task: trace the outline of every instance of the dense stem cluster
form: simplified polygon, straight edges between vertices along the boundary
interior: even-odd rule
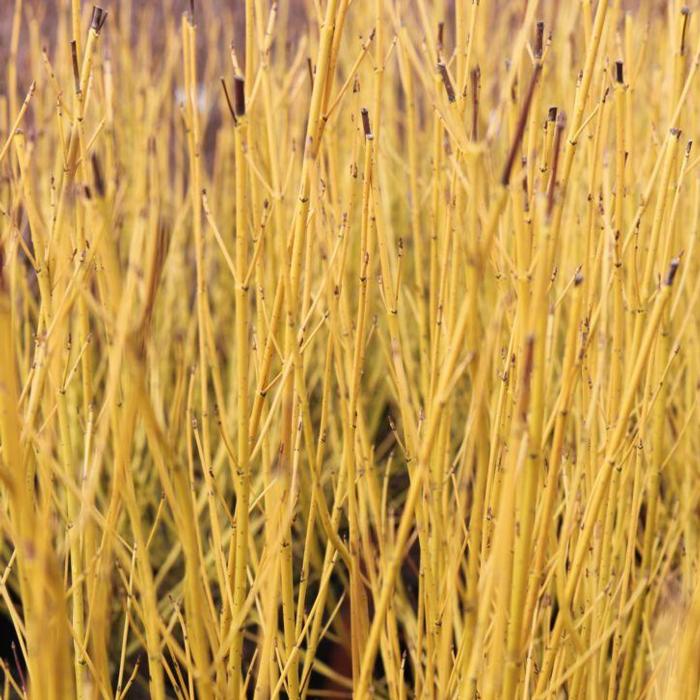
[[[46,700],[345,698],[696,700],[700,697],[700,412],[700,259],[696,246],[700,207],[700,160],[691,149],[699,109],[700,26],[677,0],[619,1],[243,0],[237,3],[121,0],[91,11],[79,0],[5,0],[0,25],[0,635],[2,696]]]

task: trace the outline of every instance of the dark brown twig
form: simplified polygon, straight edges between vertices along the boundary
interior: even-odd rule
[[[674,257],[671,262],[667,275],[664,282],[666,286],[672,286],[675,277],[680,263],[680,257]]]
[[[364,134],[367,140],[373,139],[373,135],[371,129],[368,110],[364,106],[361,110],[361,115],[363,127]]]
[[[102,29],[107,18],[108,13],[98,6],[94,6],[92,13],[90,26],[98,35]]]
[[[233,101],[235,114],[239,119],[245,116],[246,111],[245,94],[245,81],[243,77],[239,76],[234,76],[234,99]]]
[[[535,66],[521,111],[518,120],[513,140],[508,157],[501,176],[501,183],[504,187],[508,186],[513,166],[524,132],[530,107],[534,93],[534,90],[542,68],[541,63],[538,62]]]
[[[223,90],[227,104],[229,110],[235,124],[238,122],[235,112],[225,80],[222,76],[220,79]]]
[[[619,84],[624,84],[624,66],[623,61],[619,60],[615,64],[615,72],[616,82]]]
[[[439,62],[437,65],[438,70],[441,76],[448,98],[448,100],[452,103],[456,102],[456,97],[454,87],[448,71],[446,66],[443,62]]]
[[[545,26],[543,21],[538,21],[536,27],[536,38],[535,42],[534,55],[538,61],[543,57],[544,37],[544,26]]]
[[[71,46],[72,66],[73,72],[75,93],[78,94],[80,93],[80,72],[78,56],[77,51],[77,44],[75,40],[71,40]]]

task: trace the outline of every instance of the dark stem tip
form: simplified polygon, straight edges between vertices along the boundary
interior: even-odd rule
[[[665,281],[665,284],[670,287],[673,283],[675,277],[680,263],[679,257],[674,257],[671,262]]]
[[[93,8],[90,26],[98,35],[102,29],[107,18],[108,13],[98,6],[94,6]]]
[[[234,98],[233,103],[236,116],[240,118],[244,116],[246,111],[245,96],[245,81],[243,77],[239,76],[234,76]]]
[[[93,152],[91,158],[91,162],[93,173],[93,178],[96,191],[100,197],[104,197],[106,189],[99,160],[97,153]]]
[[[456,96],[453,84],[446,66],[443,62],[438,62],[437,67],[442,79],[448,98],[449,102],[456,102]]]
[[[616,82],[619,84],[624,84],[624,66],[623,61],[617,60],[615,63],[615,70]]]
[[[369,115],[367,108],[363,107],[361,110],[361,115],[363,127],[364,134],[367,139],[370,140],[373,138],[370,122]]]
[[[233,119],[234,123],[237,123],[237,119],[232,101],[224,78],[220,76],[220,81],[222,86],[226,101],[229,111]]]
[[[543,54],[544,40],[544,28],[545,26],[543,21],[538,21],[536,27],[536,37],[534,53],[536,59],[541,59]]]
[[[75,92],[78,93],[80,92],[80,70],[77,49],[77,44],[75,40],[72,40],[70,44],[71,48],[72,66],[74,80],[74,84]]]

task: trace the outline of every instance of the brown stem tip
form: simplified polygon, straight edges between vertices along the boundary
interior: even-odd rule
[[[245,82],[244,78],[240,76],[236,76],[234,79],[234,110],[237,117],[242,118],[245,114],[246,109],[245,98]]]
[[[439,62],[437,65],[438,70],[441,76],[448,98],[451,103],[455,102],[456,98],[455,90],[448,71],[446,66],[443,62]]]
[[[225,80],[222,76],[220,79],[221,83],[224,93],[228,108],[233,119],[235,125],[237,122],[237,118],[235,112]]]
[[[98,6],[94,6],[93,8],[90,26],[98,35],[101,31],[107,18],[108,13]]]
[[[665,281],[666,286],[672,286],[677,270],[680,264],[680,258],[676,257],[672,259]]]
[[[91,158],[91,162],[93,173],[93,178],[96,191],[100,197],[104,197],[106,190],[99,159],[96,153],[93,151]]]
[[[687,28],[689,17],[691,13],[689,7],[685,6],[681,8],[682,22],[681,38],[680,42],[679,51],[680,55],[685,55],[686,40]]]
[[[369,140],[373,139],[373,135],[371,129],[368,110],[364,106],[361,110],[361,115],[364,133],[365,137]]]
[[[545,26],[543,21],[538,21],[536,27],[536,35],[534,53],[536,59],[541,59],[543,54],[544,40],[544,26]]]
[[[521,110],[516,127],[514,136],[506,162],[500,179],[501,183],[504,187],[508,186],[512,169],[523,135],[536,84],[542,68],[541,63],[537,63],[531,77],[530,83]]]
[[[71,46],[72,68],[73,72],[75,93],[78,94],[80,91],[80,71],[77,50],[77,44],[75,40],[71,40]]]
[[[623,61],[619,60],[615,64],[615,70],[616,82],[619,84],[624,84],[624,70]]]

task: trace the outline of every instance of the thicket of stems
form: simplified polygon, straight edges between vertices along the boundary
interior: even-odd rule
[[[8,0],[0,29],[0,318],[0,611],[11,651],[0,656],[3,698],[203,698],[539,698],[700,699],[700,417],[700,261],[696,245],[700,211],[700,160],[691,148],[699,108],[700,25],[681,2],[549,1],[338,0],[234,3],[125,0],[92,10],[78,0]]]

